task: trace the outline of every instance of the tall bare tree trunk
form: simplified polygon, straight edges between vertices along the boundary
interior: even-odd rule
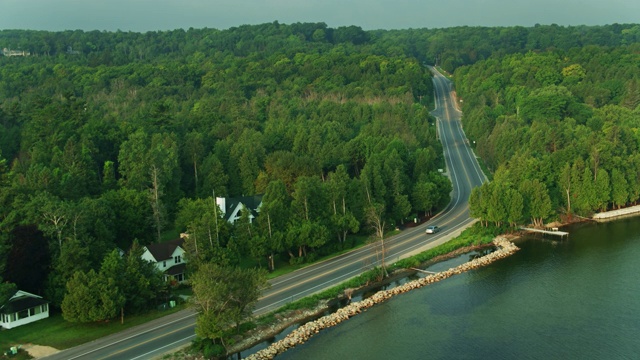
[[[274,263],[274,256],[273,251],[272,251],[268,258],[268,262],[269,270],[273,272],[275,268]],[[272,241],[272,231],[270,218],[270,214],[268,213],[266,214],[267,218],[268,232],[269,240]]]
[[[151,170],[151,180],[152,184],[151,193],[151,198],[153,213],[154,222],[156,227],[157,235],[157,239],[159,242],[161,238],[162,226],[162,205],[160,201],[161,192],[160,188],[159,177],[159,169],[154,165]]]

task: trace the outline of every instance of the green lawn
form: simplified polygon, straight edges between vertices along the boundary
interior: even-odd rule
[[[184,309],[186,305],[180,305],[170,310],[162,311],[153,311],[143,315],[125,317],[125,324],[121,325],[118,320],[106,323],[78,324],[66,322],[59,313],[47,319],[13,329],[2,331],[0,338],[0,350],[5,351],[10,347],[30,343],[49,346],[62,350],[103,337],[175,312]],[[465,230],[461,236],[451,241],[408,259],[402,260],[390,266],[391,269],[415,266],[429,259],[467,245],[486,243],[490,242],[495,234],[495,229],[483,228],[477,224],[471,228]],[[281,309],[307,307],[314,305],[320,298],[333,298],[347,287],[356,287],[375,278],[374,271],[370,271],[324,292],[288,305]],[[364,245],[367,241],[367,237],[362,237],[351,240],[353,246],[339,253],[345,252]],[[310,264],[281,266],[279,271],[271,275],[286,273]],[[190,295],[190,288],[181,288],[175,292]],[[320,261],[337,255],[338,253],[318,259]],[[397,232],[394,231],[386,236],[391,236]],[[267,321],[268,315],[261,321]]]
[[[329,259],[361,247],[367,244],[369,237],[360,235],[349,235],[343,249],[318,257],[312,261],[299,264],[291,264],[289,261],[289,256],[286,254],[276,254],[274,260],[275,266],[275,270],[267,275],[269,279],[278,277],[321,261]],[[246,268],[260,267],[266,269],[268,265],[265,259],[259,265],[254,259],[247,257],[241,259],[240,264],[241,267]],[[397,231],[392,231],[384,236],[390,237],[400,232]]]
[[[39,345],[51,346],[61,350],[85,343],[129,328],[172,313],[184,309],[184,305],[169,310],[161,311],[153,311],[143,315],[125,317],[125,323],[121,325],[119,321],[114,321],[106,323],[101,323],[81,324],[66,322],[60,314],[56,314],[46,319],[12,329],[2,331],[0,338],[0,348],[3,352],[11,346],[15,346],[23,344],[31,343]]]
[[[491,243],[497,234],[504,233],[504,229],[496,228],[493,227],[489,228],[482,227],[480,224],[476,224],[471,227],[463,231],[461,235],[445,243],[408,258],[389,264],[388,269],[391,272],[395,270],[416,267],[440,255],[444,255],[456,250],[467,246],[487,244]],[[275,321],[275,314],[289,310],[302,309],[313,309],[321,300],[334,299],[339,295],[343,293],[345,288],[358,288],[366,284],[378,281],[380,269],[376,268],[363,273],[338,285],[318,293],[287,304],[271,313],[262,316],[256,320],[260,324],[267,324]]]
[[[79,345],[129,328],[169,314],[176,311],[184,309],[186,305],[180,305],[173,309],[164,311],[155,311],[142,315],[125,317],[125,324],[121,325],[118,320],[104,323],[79,324],[66,322],[59,313],[46,319],[30,324],[18,327],[14,329],[2,331],[0,339],[0,349],[7,349],[12,346],[30,343],[41,345],[51,346],[60,350]],[[339,255],[346,252],[359,248],[367,244],[370,239],[366,236],[351,235],[348,239],[344,249],[328,255],[320,257],[313,262],[293,265],[288,263],[288,258],[284,257],[276,261],[276,270],[268,276],[273,278]],[[191,289],[187,287],[174,289],[174,295],[192,295]],[[384,235],[388,238],[400,232],[394,230]],[[167,239],[171,237],[168,233],[164,235]],[[248,260],[242,265],[247,265]]]

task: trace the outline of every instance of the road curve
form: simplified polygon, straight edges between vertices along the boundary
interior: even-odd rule
[[[436,118],[438,138],[442,141],[447,169],[445,175],[449,177],[453,185],[452,200],[446,208],[426,224],[408,229],[397,235],[386,240],[385,245],[387,252],[386,261],[390,263],[423,251],[448,241],[474,222],[469,216],[468,199],[472,188],[480,185],[486,180],[464,134],[460,121],[461,113],[458,109],[451,82],[432,67],[428,68],[433,74],[436,108],[432,113]],[[151,359],[178,347],[189,343],[194,337],[195,316],[191,310],[185,310],[167,317],[85,344],[72,348],[44,358],[48,360],[69,359],[119,359],[134,360]],[[260,315],[276,309],[288,303],[321,291],[355,276],[378,264],[377,256],[372,246],[366,246],[361,248],[304,268],[271,280],[271,287],[263,293],[256,307],[255,314]],[[427,224],[436,224],[442,229],[438,234],[426,235],[424,231]]]

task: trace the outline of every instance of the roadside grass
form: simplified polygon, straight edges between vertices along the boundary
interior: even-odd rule
[[[440,66],[435,66],[436,69],[444,76],[448,79],[452,81],[453,81],[453,75],[449,73]]]
[[[0,340],[0,348],[21,344],[31,343],[50,346],[60,350],[68,348],[100,338],[155,319],[185,308],[187,304],[181,304],[172,309],[164,311],[154,311],[144,315],[132,316],[126,319],[123,326],[117,320],[107,323],[85,324],[68,323],[58,314],[37,323],[27,325],[10,330],[3,333],[9,335]],[[252,322],[244,323],[240,332],[245,332],[256,327],[256,324],[267,324],[275,321],[275,315],[289,310],[304,309],[310,309],[316,306],[320,301],[338,297],[348,288],[356,288],[381,280],[381,269],[375,268],[336,286],[316,294],[288,304],[275,311],[262,316]],[[308,262],[299,264],[291,264],[280,258],[276,259],[276,270],[268,275],[270,279],[296,270],[340,255],[366,245],[370,242],[370,237],[362,235],[351,235],[341,249]],[[180,287],[173,290],[173,295],[192,295],[191,287]],[[240,263],[244,266],[259,265],[254,261],[245,257]],[[402,232],[394,229],[385,234],[385,238],[389,238]],[[168,240],[177,237],[177,231],[174,235],[167,231],[162,238]],[[432,257],[451,251],[448,247],[440,252],[433,253]],[[399,267],[397,263],[389,266],[390,271]],[[432,250],[438,249],[452,242],[449,242]]]
[[[179,305],[171,309],[162,311],[158,310],[151,311],[145,314],[126,316],[124,324],[120,324],[119,320],[114,320],[109,322],[84,324],[75,323],[71,323],[64,320],[61,314],[55,314],[46,319],[12,329],[2,331],[0,338],[0,349],[4,351],[12,346],[22,345],[30,343],[39,345],[50,346],[60,350],[66,349],[136,326],[181,310],[185,309],[186,305]]]
[[[482,170],[486,177],[487,177],[488,181],[492,181],[493,179],[493,174],[488,168],[486,164],[483,160],[482,158],[476,156],[476,159],[480,166]],[[475,154],[475,150],[474,148],[474,152]]]
[[[458,249],[469,246],[485,245],[491,243],[496,236],[501,233],[500,229],[489,227],[484,227],[477,223],[471,227],[463,231],[461,235],[443,244],[418,254],[414,256],[397,261],[390,268],[391,271],[399,269],[406,269],[419,266],[424,263],[431,260],[436,257],[450,253]]]
[[[458,249],[469,246],[488,244],[504,229],[489,227],[484,227],[477,223],[462,232],[461,235],[443,244],[411,257],[400,260],[388,266],[387,270],[390,272],[401,269],[406,269],[419,266],[424,263],[438,256],[447,254]],[[311,309],[317,306],[321,301],[334,299],[343,294],[345,289],[352,288],[357,288],[380,281],[381,275],[381,268],[375,268],[333,287],[316,294],[290,303],[272,312],[259,317],[256,321],[259,324],[268,324],[275,320],[275,315],[281,313],[291,310],[306,309]]]
[[[290,263],[288,257],[285,255],[276,255],[275,261],[275,270],[267,275],[269,280],[292,272],[297,270],[334,257],[338,256],[366,245],[368,242],[369,237],[364,235],[350,235],[342,248],[328,254],[317,257],[311,261],[302,263],[294,264]],[[246,259],[246,258],[241,261],[241,266],[248,267],[258,266],[258,263],[254,260]],[[392,236],[400,232],[394,230],[384,236]],[[262,262],[261,267],[266,267],[266,263]]]

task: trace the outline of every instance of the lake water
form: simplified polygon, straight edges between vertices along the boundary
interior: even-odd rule
[[[640,217],[601,224],[581,224],[568,228],[570,238],[562,240],[542,238],[524,240],[517,243],[521,250],[510,257],[493,264],[399,296],[337,326],[323,331],[304,344],[281,354],[278,359],[496,359],[640,359]]]

